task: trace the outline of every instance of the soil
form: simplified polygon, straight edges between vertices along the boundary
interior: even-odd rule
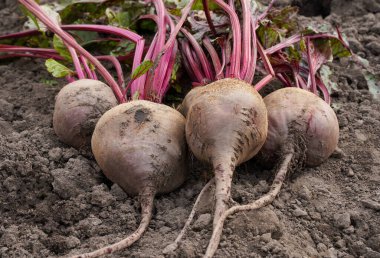
[[[276,201],[271,205],[258,211],[242,213],[234,216],[227,221],[216,257],[380,257],[380,122],[379,81],[370,78],[380,78],[380,2],[376,0],[333,0],[322,2],[323,6],[303,5],[302,1],[296,1],[304,15],[322,15],[300,19],[320,23],[325,21],[331,24],[340,24],[354,52],[369,62],[363,66],[348,57],[330,64],[332,82],[338,84],[332,91],[333,107],[337,114],[340,126],[339,148],[343,151],[334,153],[324,164],[315,168],[299,168],[295,177],[287,182]],[[46,72],[41,60],[20,59],[0,62],[0,257],[49,257],[66,256],[87,252],[122,239],[136,228],[140,220],[139,202],[136,198],[128,196],[118,187],[104,177],[90,152],[78,151],[58,141],[52,128],[52,116],[55,96],[65,82],[61,81],[56,86],[47,86],[51,78]],[[197,215],[189,233],[180,248],[173,253],[163,254],[162,250],[173,241],[184,224],[197,195],[205,183],[210,170],[192,162],[194,172],[181,188],[169,194],[156,197],[154,216],[147,231],[140,240],[128,249],[113,254],[108,257],[198,257],[203,254],[211,234],[212,197],[208,199]],[[261,168],[253,160],[240,167],[234,178],[232,195],[237,202],[245,203],[257,198],[268,190],[274,171]],[[22,19],[16,10],[15,1],[0,0],[0,34],[21,30]],[[285,4],[292,1],[282,0],[277,4]]]

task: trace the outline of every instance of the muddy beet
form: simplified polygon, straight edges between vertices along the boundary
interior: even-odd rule
[[[333,107],[337,114],[341,131],[339,146],[342,151],[336,153],[319,167],[302,169],[281,191],[279,198],[270,206],[260,210],[237,215],[227,221],[217,257],[380,257],[380,102],[379,87],[380,65],[380,3],[376,0],[340,0],[322,1],[318,4],[302,4],[315,1],[278,1],[278,4],[292,3],[300,6],[303,14],[316,16],[300,17],[301,22],[340,24],[350,44],[357,55],[366,60],[363,67],[346,58],[329,65],[331,71]],[[41,60],[21,59],[0,61],[0,257],[49,257],[66,256],[89,251],[116,241],[131,233],[137,226],[140,219],[138,200],[128,196],[117,186],[108,181],[102,174],[91,153],[78,151],[59,142],[52,128],[52,116],[55,96],[65,81],[60,81],[56,86],[49,86],[46,82],[52,78],[47,74]],[[202,206],[184,243],[175,253],[164,254],[160,251],[174,240],[184,224],[197,194],[206,181],[206,169],[195,164],[195,173],[182,188],[170,194],[158,197],[152,222],[143,238],[130,248],[112,255],[113,257],[199,257],[204,253],[211,231],[211,202]],[[257,166],[254,160],[240,167],[233,181],[233,198],[241,204],[258,197],[268,190],[271,180],[271,172]],[[0,34],[21,30],[22,22],[14,1],[0,0]]]

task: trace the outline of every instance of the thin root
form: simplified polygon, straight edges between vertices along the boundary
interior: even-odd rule
[[[118,242],[108,246],[102,248],[92,252],[73,256],[72,258],[87,258],[98,257],[106,254],[110,254],[114,252],[128,247],[141,238],[142,235],[146,230],[151,220],[153,207],[154,195],[149,189],[145,194],[141,194],[140,196],[141,209],[142,209],[141,213],[142,219],[138,228],[138,229],[126,238]]]
[[[194,217],[199,205],[200,201],[205,193],[206,192],[208,191],[214,182],[214,178],[212,178],[203,188],[198,196],[191,212],[183,228],[180,233],[172,244],[166,246],[162,253],[166,254],[175,251],[178,247],[183,237],[187,232]]]
[[[245,205],[237,205],[232,207],[222,214],[222,215],[217,223],[214,228],[213,233],[206,251],[204,258],[211,258],[216,251],[219,244],[222,233],[224,223],[227,217],[238,212],[258,209],[272,203],[275,198],[278,194],[286,177],[286,175],[294,154],[294,150],[285,155],[283,161],[280,166],[270,189],[268,193],[257,200],[249,204]]]

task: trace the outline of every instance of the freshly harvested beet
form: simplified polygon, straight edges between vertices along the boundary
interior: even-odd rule
[[[56,97],[53,119],[53,128],[60,141],[78,149],[88,147],[90,146],[92,133],[98,120],[105,112],[118,104],[117,100],[110,87],[100,81],[88,79],[83,79],[71,83],[63,87]]]
[[[305,155],[305,165],[310,166],[317,166],[323,162],[330,156],[337,146],[339,135],[339,127],[337,117],[331,107],[324,101],[313,93],[297,88],[292,87],[280,89],[268,95],[264,99],[268,112],[268,134],[267,139],[261,151],[262,156],[267,160],[272,161],[282,155],[283,146],[296,145],[295,148],[299,149],[302,153],[295,154],[300,155]]]
[[[236,79],[222,79],[203,87],[199,87],[192,90],[184,99],[182,109],[186,117],[186,138],[190,149],[198,159],[212,165],[214,170],[216,190],[215,191],[215,198],[214,227],[216,227],[219,219],[226,210],[230,201],[232,177],[236,166],[250,159],[257,154],[264,143],[267,135],[267,113],[265,105],[261,97],[251,85],[243,81]]]
[[[185,118],[177,111],[165,105],[141,100],[119,105],[108,111],[98,120],[92,139],[92,150],[97,162],[107,177],[122,188],[129,195],[138,195],[140,200],[142,216],[140,225],[136,231],[122,241],[90,253],[84,254],[76,257],[95,257],[128,247],[140,238],[148,226],[152,215],[153,203],[154,196],[157,194],[171,192],[183,183],[187,174],[186,160],[187,156],[185,134]]]

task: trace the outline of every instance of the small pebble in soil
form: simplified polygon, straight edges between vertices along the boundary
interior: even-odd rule
[[[312,219],[317,221],[321,220],[321,214],[317,212],[310,212],[309,214]]]
[[[343,150],[337,147],[334,151],[331,156],[333,158],[340,159],[345,157],[346,156]]]
[[[198,218],[194,223],[193,228],[195,230],[199,230],[203,229],[209,225],[211,221],[212,217],[211,214],[207,213],[205,214],[201,214]]]
[[[346,212],[345,213],[337,214],[334,215],[334,225],[339,228],[342,229],[348,228],[351,224],[351,221],[350,214]]]
[[[271,241],[272,239],[271,233],[266,233],[262,235],[261,235],[260,239],[265,242],[267,243]]]
[[[49,153],[49,158],[54,161],[59,161],[61,159],[62,155],[62,149],[60,148],[54,148],[50,150]]]
[[[349,177],[353,177],[355,174],[352,168],[350,166],[347,171],[347,176]]]
[[[305,217],[309,214],[308,213],[299,207],[297,206],[295,206],[295,208],[292,213],[294,213],[292,214],[296,217]]]
[[[340,249],[344,248],[346,245],[346,243],[344,239],[338,239],[340,240],[336,241],[335,246],[336,247]]]
[[[302,186],[301,189],[300,189],[298,194],[299,196],[300,197],[306,200],[311,200],[313,196],[311,191],[305,186]]]

